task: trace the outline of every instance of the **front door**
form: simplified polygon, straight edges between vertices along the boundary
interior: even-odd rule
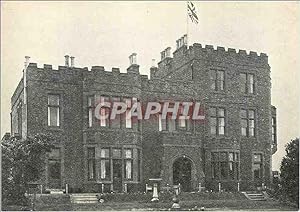
[[[192,161],[187,158],[182,157],[177,159],[176,159],[173,165],[173,184],[176,185],[181,184],[181,187],[182,191],[190,191],[191,189],[191,177]]]
[[[118,159],[113,159],[113,188],[114,192],[122,192],[122,160]]]
[[[51,158],[48,162],[48,184],[49,188],[54,189],[60,189],[61,187],[61,165],[59,160],[51,160]]]

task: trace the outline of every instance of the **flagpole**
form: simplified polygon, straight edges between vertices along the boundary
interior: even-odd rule
[[[189,33],[188,28],[188,17],[189,19],[188,15],[189,17],[188,12],[188,1],[186,1],[186,34],[187,32],[186,40],[187,46],[188,48],[188,42],[189,38],[188,31]]]

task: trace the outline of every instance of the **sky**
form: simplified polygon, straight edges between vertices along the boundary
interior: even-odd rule
[[[55,1],[35,2],[5,2],[1,1],[1,137],[10,130],[10,99],[21,77],[24,64],[24,56],[27,55],[31,57],[30,61],[37,63],[39,68],[46,64],[52,64],[54,68],[64,64],[64,55],[68,54],[75,56],[75,67],[90,67],[94,65],[103,65],[107,71],[114,67],[119,67],[123,73],[129,65],[128,57],[132,52],[137,52],[137,60],[142,74],[149,74],[152,59],[160,60],[160,52],[170,45],[174,52],[177,39],[187,32],[189,37],[189,44],[196,43],[207,44],[245,50],[268,53],[271,68],[272,88],[272,104],[277,107],[278,133],[278,151],[273,157],[273,170],[279,170],[280,162],[285,153],[285,144],[300,135],[300,103],[299,99],[300,43],[300,6],[298,2],[194,2],[199,19],[198,25],[187,22],[186,2],[95,2],[59,2]]]

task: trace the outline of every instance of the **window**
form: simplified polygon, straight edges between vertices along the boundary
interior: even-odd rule
[[[51,179],[55,179],[59,180],[61,177],[61,163],[60,158],[61,160],[60,148],[53,148],[50,153],[49,155],[48,166],[48,170],[49,176]]]
[[[210,81],[211,89],[217,91],[223,91],[225,86],[225,82],[224,78],[225,74],[224,74],[225,72],[221,70],[210,70]]]
[[[241,92],[244,93],[249,94],[253,94],[254,92],[254,74],[245,73],[241,73],[240,75],[241,87]]]
[[[107,148],[102,148],[100,151],[100,177],[101,179],[105,179],[109,180],[110,178],[110,158],[109,149]]]
[[[95,178],[95,148],[93,147],[87,149],[88,166],[88,180],[94,180]]]
[[[137,160],[138,164],[138,174],[137,172],[138,176],[138,181],[141,181],[141,150],[139,149],[137,149],[137,155],[138,153],[137,158],[138,162]]]
[[[212,107],[210,109],[210,131],[212,135],[224,135],[225,133],[225,110],[224,108]]]
[[[88,99],[88,126],[91,127],[93,126],[93,114],[94,106],[93,108],[94,102],[94,98],[93,96],[89,96]]]
[[[133,164],[132,149],[124,149],[125,160],[124,161],[124,175],[126,179],[132,179],[132,168]]]
[[[109,120],[110,108],[108,107],[103,106],[102,108],[101,106],[100,113],[101,114],[100,125],[102,127],[108,127],[109,125]],[[100,103],[109,102],[109,97],[104,96],[100,96]],[[107,114],[107,118],[103,118],[106,116]]]
[[[131,98],[124,98],[124,100],[127,106],[125,121],[125,127],[128,128],[132,128],[132,120],[130,112],[132,104],[132,102]]]
[[[273,144],[276,144],[277,142],[276,127],[276,118],[274,117],[272,117],[272,140]]]
[[[116,114],[115,119],[111,119],[111,127],[114,128],[120,128],[121,126],[121,116],[120,114]],[[112,97],[112,104],[119,103],[120,101],[120,97]],[[118,109],[120,109],[119,107]]]
[[[21,102],[18,106],[17,111],[17,122],[18,124],[17,123],[18,129],[18,135],[21,136],[22,136],[22,105]]]
[[[262,167],[263,163],[262,158],[262,154],[253,154],[253,175],[254,179],[261,179],[262,177],[263,172],[262,171]]]
[[[166,123],[166,119],[162,119],[162,114],[160,114],[158,115],[159,127],[159,131],[166,131],[167,129]]]
[[[215,179],[228,180],[226,179],[237,180],[239,179],[239,153],[235,152],[227,152],[223,151],[225,152],[212,152],[211,155],[211,162],[212,178]]]
[[[52,95],[48,95],[48,126],[60,126],[60,99],[59,95],[54,95],[50,94]]]
[[[243,109],[240,111],[241,125],[241,132],[242,136],[253,137],[255,136],[255,111],[253,110],[249,110]]]

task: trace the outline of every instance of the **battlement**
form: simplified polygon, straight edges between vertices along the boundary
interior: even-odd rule
[[[203,46],[199,43],[195,43],[191,46],[189,46],[188,51],[190,53],[194,53],[196,57],[198,53],[202,54],[200,53],[212,54],[217,57],[218,56],[222,56],[224,57],[229,56],[232,58],[251,61],[256,62],[268,63],[268,58],[267,54],[263,53],[258,54],[257,52],[251,51],[248,54],[246,50],[230,48],[225,49],[225,47],[218,46],[214,47],[213,45],[207,45]]]

